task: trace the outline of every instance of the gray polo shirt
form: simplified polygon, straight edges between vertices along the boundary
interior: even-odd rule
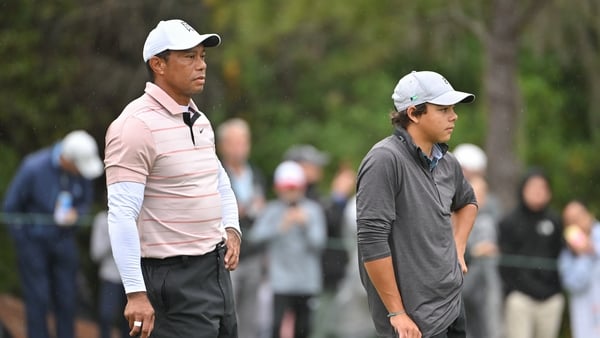
[[[357,187],[357,213],[359,258],[364,262],[392,256],[396,278],[406,311],[422,332],[424,338],[440,333],[450,325],[459,315],[463,277],[458,261],[451,220],[451,213],[469,204],[477,204],[471,185],[465,180],[458,162],[451,153],[446,153],[447,145],[439,144],[444,154],[432,171],[423,153],[413,142],[406,130],[399,128],[394,134],[377,143],[364,158],[359,168]],[[360,273],[369,297],[369,306],[379,337],[395,337],[387,315],[387,311],[366,273],[364,266],[360,263]]]

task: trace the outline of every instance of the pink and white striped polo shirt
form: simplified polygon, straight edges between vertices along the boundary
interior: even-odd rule
[[[220,194],[217,189],[219,167],[214,144],[214,133],[209,120],[202,113],[193,126],[195,145],[192,141],[189,127],[184,123],[181,108],[167,93],[153,83],[147,83],[144,95],[131,102],[107,130],[105,156],[107,185],[119,182],[135,182],[145,184],[144,198],[137,222],[140,239],[142,257],[162,258],[179,255],[201,255],[213,250],[227,235],[221,223],[222,211]],[[190,106],[198,111],[194,102],[190,101]]]

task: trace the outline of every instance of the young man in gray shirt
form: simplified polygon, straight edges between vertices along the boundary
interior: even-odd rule
[[[466,266],[464,260],[466,243],[477,212],[477,204],[472,188],[464,178],[459,163],[451,153],[447,153],[447,145],[458,117],[454,109],[454,104],[474,101],[474,95],[454,90],[444,77],[435,72],[421,71],[405,75],[395,87],[392,97],[396,111],[391,114],[391,120],[395,128],[394,134],[378,142],[369,152],[360,165],[357,184],[357,207],[358,243],[361,278],[368,294],[370,311],[379,337],[392,338],[452,338],[465,337],[465,317],[460,295]]]

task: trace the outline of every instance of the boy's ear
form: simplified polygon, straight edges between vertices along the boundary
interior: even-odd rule
[[[406,111],[407,113],[408,118],[414,123],[418,123],[419,120],[418,119],[414,114],[415,110],[416,112],[416,107],[414,106],[409,106]]]

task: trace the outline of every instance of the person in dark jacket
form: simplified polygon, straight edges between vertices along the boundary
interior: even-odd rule
[[[103,168],[95,139],[84,130],[75,130],[66,135],[61,141],[30,154],[25,157],[6,191],[3,210],[7,216],[6,223],[15,248],[25,306],[27,338],[46,338],[52,336],[67,338],[75,338],[75,318],[77,314],[77,275],[79,268],[79,251],[77,245],[77,230],[93,204],[93,180],[102,175]],[[54,327],[49,327],[46,317],[52,312],[55,318]]]
[[[506,336],[512,338],[554,338],[558,336],[565,302],[556,265],[556,261],[563,247],[562,236],[562,225],[559,215],[549,207],[552,195],[549,179],[541,169],[532,169],[524,177],[518,189],[518,205],[502,219],[499,225],[499,247],[503,257],[500,271],[505,291],[505,324]]]

